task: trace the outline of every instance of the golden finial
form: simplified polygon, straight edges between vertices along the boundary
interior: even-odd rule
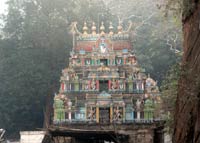
[[[101,33],[101,34],[105,34],[104,30],[105,31],[104,21],[103,23],[102,21],[100,29]]]
[[[109,34],[112,35],[113,35],[113,26],[111,21],[110,23],[109,30],[110,30]]]
[[[123,29],[122,25],[121,24],[123,23],[119,22],[119,24],[117,28],[118,28],[118,34],[121,34]]]
[[[92,30],[92,35],[95,35],[96,33],[96,27],[95,22],[93,22],[91,30]]]
[[[84,22],[83,33],[84,34],[89,34],[87,33],[88,29],[87,24],[88,23]]]

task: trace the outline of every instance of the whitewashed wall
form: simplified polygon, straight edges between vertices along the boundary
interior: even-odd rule
[[[45,132],[43,131],[21,131],[20,134],[20,143],[42,143],[42,141],[45,135]]]

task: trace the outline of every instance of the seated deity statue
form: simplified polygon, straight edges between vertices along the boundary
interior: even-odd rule
[[[111,88],[114,90],[117,89],[117,81],[116,80],[112,80],[111,84]]]

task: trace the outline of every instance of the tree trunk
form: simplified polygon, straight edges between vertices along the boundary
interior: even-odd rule
[[[173,140],[174,143],[200,143],[200,4],[197,0],[193,2],[195,6],[195,8],[192,14],[184,20],[183,24],[184,36],[184,52],[182,64],[182,73],[181,77],[179,81],[178,95],[177,100],[175,118],[175,124]]]

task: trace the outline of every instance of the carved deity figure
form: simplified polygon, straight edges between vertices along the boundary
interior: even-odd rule
[[[139,110],[141,109],[141,102],[138,98],[136,104],[136,109]]]
[[[131,60],[131,64],[134,64],[132,65],[136,64],[136,58],[134,56]]]
[[[121,90],[124,89],[124,83],[122,81],[119,86],[119,87]]]
[[[91,64],[91,60],[89,59],[87,59],[86,62],[87,65],[90,65]]]
[[[96,89],[96,81],[93,79],[92,78],[91,85],[91,89],[94,90]]]
[[[86,81],[84,87],[85,90],[88,90],[89,89],[88,82],[89,81]]]
[[[111,83],[111,89],[115,90],[116,88],[117,90],[117,81],[113,79]]]
[[[117,108],[114,109],[114,118],[115,120],[119,120],[122,119],[122,115],[120,110],[118,106]]]
[[[74,81],[76,74],[75,73],[71,73],[71,79],[73,79]]]
[[[95,108],[94,110],[91,106],[88,114],[88,119],[93,120],[95,119]]]
[[[118,65],[122,63],[122,59],[117,59],[116,62]]]

